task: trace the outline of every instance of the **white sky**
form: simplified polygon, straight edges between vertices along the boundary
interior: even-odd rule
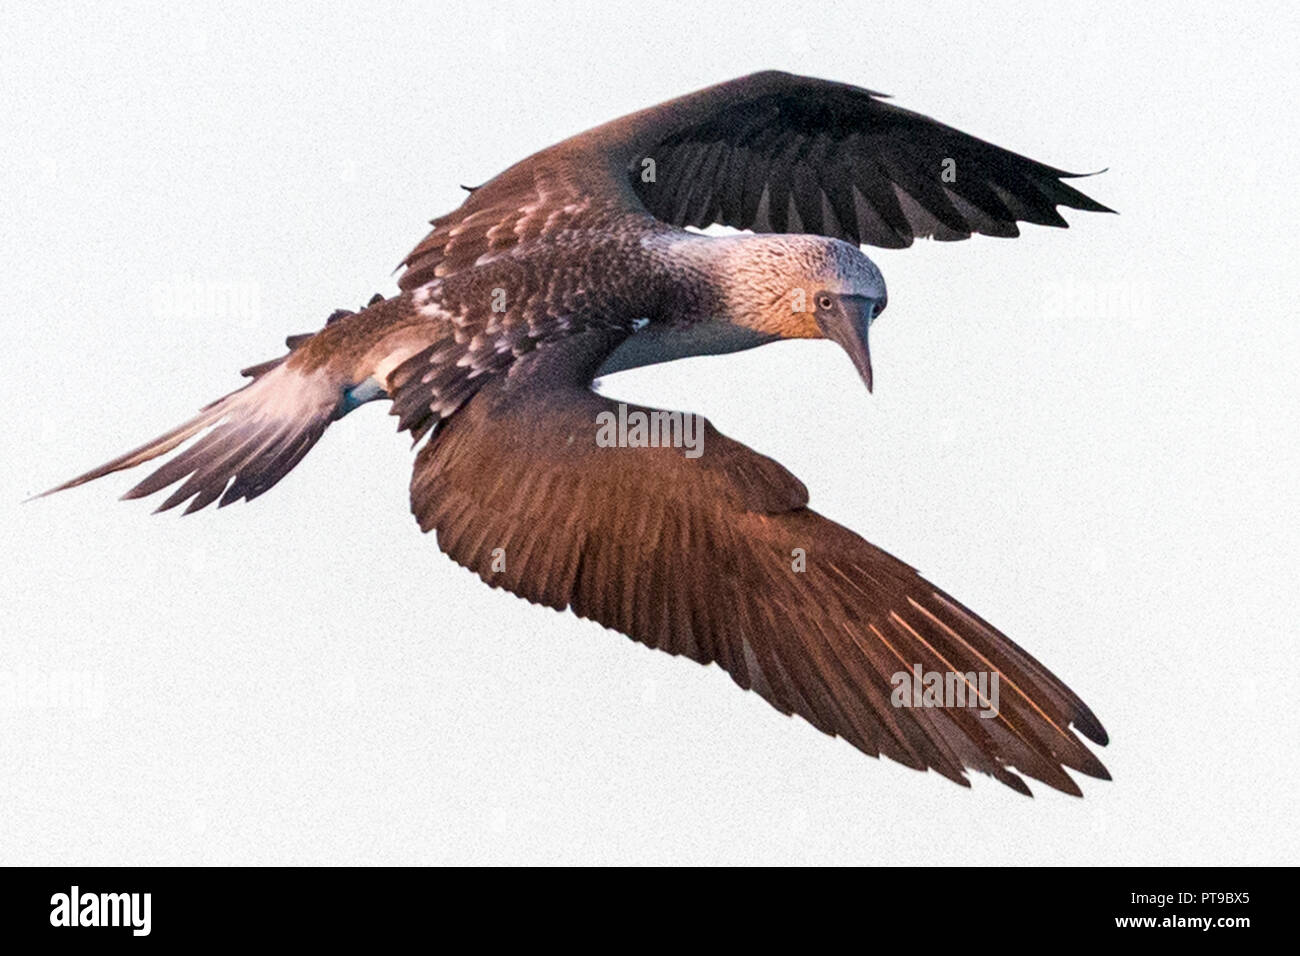
[[[3,374],[7,392],[0,513],[6,547],[0,673],[0,862],[25,864],[403,862],[1296,863],[1296,389],[1295,9],[1285,4],[1020,6],[823,4],[751,3],[561,7],[528,3],[300,13],[267,5],[5,7],[0,22]],[[340,422],[289,479],[259,501],[181,520],[114,499],[142,475],[119,476],[31,505],[20,499],[148,439],[238,384],[238,368],[280,354],[283,335],[314,330],[330,311],[394,289],[390,269],[470,185],[571,132],[710,83],[770,66],[861,84],[967,131],[1066,169],[1111,169],[1083,187],[1122,215],[1067,213],[1072,229],[872,253],[890,284],[890,310],[873,330],[874,397],[833,344],[799,343],[627,374],[606,383],[617,396],[700,413],[802,476],[818,510],[869,536],[1007,631],[1079,691],[1109,728],[1111,784],[1083,779],[1083,802],[1038,787],[1032,802],[977,774],[973,791],[863,755],[735,688],[727,677],[488,588],[444,558],[408,515],[409,449],[379,405]],[[82,682],[72,702],[43,701],[42,689],[71,675]]]

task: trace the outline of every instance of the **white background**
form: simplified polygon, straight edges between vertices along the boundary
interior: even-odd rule
[[[466,862],[1297,863],[1296,247],[1294,10],[1290,4],[1029,6],[874,4],[393,5],[301,13],[229,1],[191,12],[150,5],[7,5],[0,15],[3,444],[0,699],[0,862],[37,864]],[[905,559],[1030,648],[1088,701],[1109,729],[1112,784],[1083,779],[1083,801],[1039,787],[1030,801],[977,774],[973,791],[866,756],[736,689],[727,677],[489,588],[445,559],[408,515],[409,443],[377,404],[336,425],[302,465],[262,500],[181,520],[113,499],[143,475],[122,475],[30,505],[19,500],[151,437],[240,383],[238,368],[282,353],[282,336],[316,329],[331,310],[395,289],[390,269],[462,192],[539,147],[630,110],[760,68],[781,68],[868,86],[977,135],[1067,169],[1110,169],[1083,187],[1122,215],[1067,214],[1073,228],[872,253],[889,280],[891,309],[873,331],[877,394],[869,397],[835,345],[803,342],[641,371],[605,383],[619,397],[696,410],[805,478],[816,507]]]

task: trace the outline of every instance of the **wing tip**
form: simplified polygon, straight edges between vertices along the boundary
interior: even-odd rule
[[[1079,190],[1066,184],[1061,180],[1089,178],[1108,172],[1109,166],[1092,172],[1078,173],[1053,169],[1053,174],[1057,179],[1059,187],[1065,192],[1065,196],[1054,202],[1054,206],[1062,206],[1083,211],[1103,213],[1118,214],[1117,210],[1111,208],[1101,203]]]
[[[1022,778],[1017,775],[1008,773],[1006,778],[997,778],[1003,783],[1011,789],[1020,794],[1030,799],[1034,799],[1034,795],[1030,787],[1026,784]]]
[[[1080,712],[1074,716],[1071,722],[1076,729],[1092,742],[1100,746],[1107,746],[1110,742],[1108,734],[1104,727],[1092,712],[1084,705],[1080,704]]]
[[[1081,178],[1087,178],[1108,172],[1110,167],[1104,167],[1097,170],[1086,172],[1074,172],[1062,170],[1056,170],[1056,175],[1060,178],[1070,179]]]

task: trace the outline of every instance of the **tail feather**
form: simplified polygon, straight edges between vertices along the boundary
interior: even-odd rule
[[[302,459],[341,412],[342,392],[322,368],[305,373],[286,362],[267,369],[253,382],[205,407],[196,417],[129,452],[35,497],[44,497],[163,456],[200,433],[207,432],[192,445],[161,466],[123,495],[129,499],[144,497],[183,481],[156,510],[164,512],[189,500],[186,515],[218,501],[220,508],[242,498],[250,500],[270,489]]]
[[[361,311],[336,310],[317,333],[288,337],[289,353],[242,371],[254,380],[203,408],[197,416],[135,449],[35,497],[44,497],[163,456],[194,440],[123,495],[130,500],[154,494],[179,483],[157,510],[169,510],[187,502],[186,515],[215,503],[221,508],[237,500],[257,498],[279,482],[314,446],[330,424],[364,402],[389,398],[390,374],[407,359],[448,337],[438,323],[413,307],[409,294],[385,300],[377,294]]]

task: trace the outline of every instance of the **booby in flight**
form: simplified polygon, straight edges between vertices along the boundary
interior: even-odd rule
[[[828,338],[842,345],[870,390],[869,327],[886,305],[885,280],[859,246],[906,247],[917,237],[1016,236],[1019,222],[1065,227],[1056,207],[1109,211],[1063,181],[1072,175],[992,145],[850,85],[766,71],[726,82],[608,123],[537,152],[471,192],[405,259],[399,294],[332,317],[319,332],[288,338],[289,353],[244,371],[253,380],[156,439],[53,490],[68,488],[155,459],[196,439],[124,495],[135,499],[176,485],[159,510],[188,503],[184,513],[262,495],[296,465],[333,422],[364,401],[390,400],[400,428],[427,440],[416,457],[409,500],[422,530],[435,531],[440,549],[495,587],[602,623],[643,643],[725,669],[739,685],[862,750],[969,785],[965,770],[981,771],[1028,795],[1021,773],[1068,793],[1081,793],[1066,768],[1106,780],[1105,767],[1075,733],[1105,745],[1107,732],[1082,700],[1032,656],[899,560],[810,509],[805,485],[778,463],[704,425],[701,455],[645,442],[598,440],[614,404],[590,388],[597,374],[688,355],[729,352],[781,339]],[[711,238],[685,229],[721,223],[753,233]]]

